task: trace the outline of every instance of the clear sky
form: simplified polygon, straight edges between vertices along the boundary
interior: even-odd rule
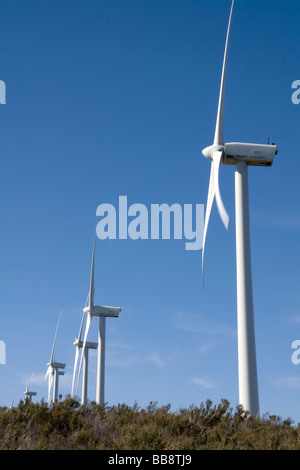
[[[140,202],[150,209],[151,204],[206,204],[210,167],[201,150],[212,143],[213,137],[230,0],[56,0],[0,1],[0,79],[6,83],[6,105],[0,105],[1,204],[0,255],[1,262],[0,339],[6,343],[6,364],[0,364],[0,405],[9,406],[14,393],[14,404],[24,397],[25,385],[33,373],[32,388],[37,392],[36,401],[47,397],[47,384],[44,380],[58,317],[64,309],[57,338],[56,359],[66,363],[66,375],[61,377],[59,391],[63,396],[70,393],[75,350],[74,345],[87,295],[97,206],[106,202],[118,208],[118,196],[127,196],[129,205]],[[238,401],[235,250],[234,167],[222,165],[220,176],[221,195],[230,217],[228,232],[224,229],[214,204],[208,232],[205,259],[205,287],[201,275],[201,251],[185,251],[185,240],[97,240],[95,263],[95,303],[121,306],[120,318],[107,320],[105,398],[109,405],[120,403],[147,405],[151,400],[163,405],[170,403],[174,410],[210,399],[215,403],[226,397],[234,409]],[[300,9],[299,0],[236,0],[230,41],[225,106],[224,141],[275,142],[279,150],[272,168],[249,168],[249,181],[253,282],[260,406],[262,414],[268,412],[300,421],[300,365],[292,364],[292,342],[300,338],[299,247],[300,225],[300,163],[299,140],[300,106],[292,104],[292,81],[300,79],[299,31]],[[94,401],[96,390],[96,355],[91,353],[88,397]],[[88,339],[97,340],[97,325],[94,318]]]

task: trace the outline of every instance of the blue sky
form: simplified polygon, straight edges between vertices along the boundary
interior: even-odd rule
[[[44,377],[59,314],[63,313],[57,339],[56,359],[66,363],[66,375],[60,379],[60,394],[70,393],[75,350],[72,344],[78,331],[89,286],[90,267],[97,206],[105,202],[117,206],[120,195],[126,195],[129,204],[206,204],[210,165],[201,152],[213,139],[230,0],[188,0],[14,1],[2,0],[0,8],[0,79],[6,81],[7,105],[0,105],[1,195],[1,294],[0,339],[6,343],[6,364],[0,364],[0,404],[9,406],[14,392],[16,401],[23,399],[26,383],[33,373],[32,387],[37,392],[36,401],[48,396]],[[205,261],[205,288],[201,276],[201,251],[185,251],[185,240],[97,240],[95,264],[95,303],[122,307],[119,319],[107,319],[106,378],[105,398],[109,405],[120,403],[146,405],[153,399],[162,405],[170,403],[174,410],[210,399],[216,403],[226,397],[234,408],[238,402],[234,204],[234,167],[221,166],[220,179],[221,194],[230,217],[228,232],[224,229],[214,204],[208,232]],[[253,281],[260,406],[261,411],[300,421],[300,367],[291,362],[292,342],[300,338],[299,178],[300,174],[299,145],[300,106],[292,104],[292,81],[300,79],[299,32],[300,6],[298,0],[280,1],[236,0],[230,41],[225,106],[224,141],[267,143],[269,137],[280,149],[272,168],[249,168],[249,182]],[[90,354],[89,399],[96,399],[96,355]],[[96,340],[97,324],[93,321],[89,337]]]

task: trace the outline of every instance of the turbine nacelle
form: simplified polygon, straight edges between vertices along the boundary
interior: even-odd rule
[[[223,162],[224,164],[233,165],[238,161],[245,161],[248,165],[253,166],[271,166],[273,162],[275,156],[278,152],[276,145],[273,144],[271,145],[244,143],[233,142],[225,144]]]
[[[222,152],[222,162],[226,165],[234,165],[238,161],[244,161],[251,166],[271,166],[275,156],[278,152],[276,145],[270,145],[246,143],[233,142],[222,145],[212,145],[203,149],[202,153],[207,159],[212,160],[215,151]]]
[[[88,349],[97,349],[98,345],[98,343],[96,342],[86,342],[85,347]],[[83,341],[76,339],[73,345],[79,348],[83,348],[84,343],[83,342]]]
[[[57,362],[50,362],[46,365],[48,365],[48,367],[52,367],[52,369],[64,369],[66,366],[66,364]]]
[[[89,306],[85,308],[84,307],[83,312],[87,314],[91,314],[93,316],[99,316],[114,317],[118,317],[121,310],[121,308],[120,307],[102,306],[95,306],[91,308]]]

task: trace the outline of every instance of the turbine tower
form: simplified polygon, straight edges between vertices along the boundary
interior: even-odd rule
[[[97,349],[98,345],[97,342],[86,342],[83,359],[83,370],[82,387],[82,391],[81,404],[83,405],[87,403],[87,396],[88,374],[88,355],[89,349]],[[74,396],[74,389],[76,373],[78,360],[80,351],[83,347],[83,342],[81,339],[83,323],[85,316],[84,312],[83,314],[81,324],[80,326],[78,338],[75,338],[75,342],[73,343],[75,347],[75,357],[73,375],[71,396]]]
[[[48,376],[48,403],[54,402],[58,400],[58,394],[59,376],[65,373],[63,370],[59,370],[65,368],[66,364],[57,362],[55,360],[55,353],[56,339],[59,326],[62,313],[61,311],[58,321],[55,333],[50,360],[47,364],[48,368],[45,377],[45,381]],[[51,399],[51,391],[53,385],[53,394]]]
[[[82,362],[88,344],[87,342],[87,338],[91,323],[93,317],[99,317],[98,340],[97,372],[96,404],[104,405],[105,360],[105,349],[106,317],[112,317],[117,318],[121,310],[119,307],[105,306],[94,306],[94,265],[95,253],[96,233],[94,237],[92,260],[88,304],[83,310],[84,314],[86,314],[86,325],[81,356],[78,379],[79,378]]]
[[[225,165],[235,165],[235,201],[236,223],[236,259],[238,348],[239,396],[239,400],[245,411],[255,415],[259,414],[259,405],[254,320],[251,263],[248,189],[248,166],[272,166],[278,148],[274,145],[268,145],[234,142],[224,144],[223,135],[225,83],[227,63],[228,46],[234,2],[233,0],[231,8],[227,33],[222,73],[215,133],[213,144],[202,151],[203,155],[211,161],[211,169],[205,218],[202,260],[202,269],[203,271],[204,252],[208,223],[214,199],[216,203],[222,222],[228,228],[229,218],[222,201],[219,186],[219,170],[221,162]]]

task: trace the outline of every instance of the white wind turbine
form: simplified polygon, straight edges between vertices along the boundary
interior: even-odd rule
[[[37,392],[31,391],[29,390],[30,384],[32,380],[34,374],[33,373],[30,379],[26,384],[26,389],[24,393],[25,397],[25,400],[28,400],[30,403],[32,400],[32,396],[36,396],[37,394]],[[13,401],[12,403],[11,408],[13,407]]]
[[[54,402],[58,400],[58,392],[59,376],[64,375],[64,371],[60,370],[65,368],[66,364],[57,362],[55,360],[55,353],[56,339],[61,318],[63,311],[61,311],[58,321],[56,329],[53,343],[52,350],[49,363],[47,364],[48,368],[45,377],[45,381],[48,376],[48,403]],[[51,395],[52,385],[53,387],[53,394],[51,400]]]
[[[87,338],[91,323],[93,317],[99,317],[98,342],[97,372],[96,403],[101,405],[104,404],[104,392],[105,370],[105,341],[106,317],[118,317],[121,310],[119,307],[105,306],[94,306],[94,263],[95,253],[96,233],[94,237],[92,260],[90,283],[88,302],[88,306],[83,309],[83,313],[87,315],[86,326],[83,343],[78,378],[79,379],[83,357],[86,353],[87,344]]]
[[[205,219],[202,260],[202,270],[203,268],[204,250],[208,224],[214,198],[223,224],[228,228],[229,218],[222,201],[219,186],[219,169],[221,162],[226,165],[235,165],[235,201],[236,223],[236,259],[238,346],[239,394],[239,400],[244,409],[253,414],[259,414],[259,405],[257,375],[252,285],[250,238],[248,189],[248,165],[255,166],[271,166],[278,149],[275,145],[268,145],[233,142],[224,144],[223,135],[225,82],[228,47],[234,1],[233,0],[230,13],[225,49],[218,108],[214,140],[213,144],[203,150],[203,155],[212,161]]]
[[[82,405],[86,404],[87,400],[87,395],[88,373],[88,355],[89,349],[97,349],[97,342],[86,342],[85,347],[83,359],[83,367],[82,390],[82,394],[81,403]],[[73,374],[72,387],[71,396],[74,396],[74,389],[77,367],[78,361],[81,347],[83,349],[83,342],[81,338],[82,334],[83,322],[85,318],[85,313],[83,313],[82,319],[79,331],[78,338],[75,338],[75,342],[73,343],[75,347],[75,357]]]
[[[14,405],[14,399],[15,395],[16,385],[15,385],[12,396],[11,402],[10,409],[13,409]]]

